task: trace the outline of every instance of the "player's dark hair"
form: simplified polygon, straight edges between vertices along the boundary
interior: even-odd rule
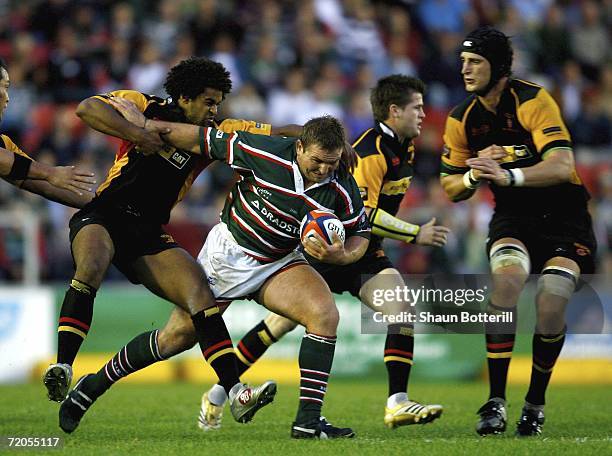
[[[469,52],[477,54],[485,58],[489,61],[491,68],[491,79],[486,88],[482,90],[484,96],[502,77],[511,76],[511,70],[513,59],[513,53],[512,44],[509,37],[502,32],[489,26],[483,26],[471,32],[465,37],[461,47],[461,52]]]
[[[328,115],[320,117],[312,118],[304,125],[302,134],[300,138],[304,148],[312,144],[317,144],[322,148],[329,151],[336,150],[343,148],[346,140],[344,128],[337,119]]]
[[[384,121],[388,119],[390,106],[394,104],[400,107],[404,107],[411,101],[413,93],[425,94],[426,85],[420,79],[399,74],[394,74],[378,80],[377,84],[371,91],[370,100],[375,121]]]
[[[200,95],[208,88],[216,89],[222,92],[224,96],[231,91],[232,85],[230,74],[222,64],[205,58],[197,57],[192,57],[180,62],[169,70],[164,85],[166,91],[175,102],[182,96],[188,99],[193,99]]]

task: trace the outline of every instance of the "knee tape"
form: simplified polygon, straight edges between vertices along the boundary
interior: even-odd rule
[[[529,274],[531,269],[529,255],[525,249],[519,245],[507,243],[508,244],[499,244],[493,247],[490,252],[490,263],[491,269],[494,273],[498,268],[514,265],[518,265],[522,267],[527,274]]]
[[[537,287],[538,294],[542,293],[546,293],[562,297],[569,300],[575,289],[578,279],[577,274],[570,269],[557,266],[549,266],[543,269],[542,274],[538,280]]]

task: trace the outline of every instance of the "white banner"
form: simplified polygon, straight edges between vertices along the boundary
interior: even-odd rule
[[[0,287],[0,383],[10,383],[27,381],[35,364],[52,356],[54,349],[54,339],[56,332],[51,329],[55,327],[55,314],[54,296],[50,288]]]

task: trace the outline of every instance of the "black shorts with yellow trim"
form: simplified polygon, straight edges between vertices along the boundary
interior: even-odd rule
[[[356,262],[348,265],[338,266],[317,262],[311,262],[311,265],[321,274],[333,293],[341,294],[346,291],[350,292],[354,296],[359,298],[359,292],[364,283],[374,275],[388,268],[394,268],[394,266],[382,249],[377,250],[368,250],[364,256]]]
[[[133,266],[135,260],[143,256],[156,254],[169,249],[180,247],[169,234],[162,229],[161,225],[145,221],[138,215],[117,208],[103,208],[87,205],[73,216],[69,223],[71,245],[80,230],[86,226],[94,224],[103,226],[109,234],[114,244],[115,254],[112,262],[132,283],[137,284],[141,283]]]
[[[487,256],[494,242],[502,238],[509,237],[517,239],[524,243],[529,253],[531,262],[531,273],[539,274],[547,261],[554,257],[564,257],[574,260],[580,268],[581,274],[591,274],[595,272],[595,256],[597,245],[592,227],[591,215],[585,210],[573,214],[565,213],[552,213],[537,215],[520,215],[495,212],[489,225],[489,238],[487,244]]]

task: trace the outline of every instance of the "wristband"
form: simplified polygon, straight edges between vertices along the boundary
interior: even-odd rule
[[[510,186],[514,186],[519,187],[524,185],[525,178],[524,173],[521,169],[517,168],[508,170],[509,172],[511,177],[511,181]]]
[[[471,189],[476,189],[480,185],[480,181],[479,180],[474,178],[472,173],[473,171],[471,168],[470,170],[466,172],[463,176],[463,183],[466,188]]]
[[[31,159],[20,154],[14,153],[14,160],[13,164],[9,173],[6,177],[12,180],[24,180],[27,178],[30,167],[32,163]]]
[[[414,243],[420,230],[420,226],[411,224],[395,217],[379,208],[375,208],[370,213],[369,219],[372,230],[372,234],[383,237],[390,238],[406,242],[407,243]]]

